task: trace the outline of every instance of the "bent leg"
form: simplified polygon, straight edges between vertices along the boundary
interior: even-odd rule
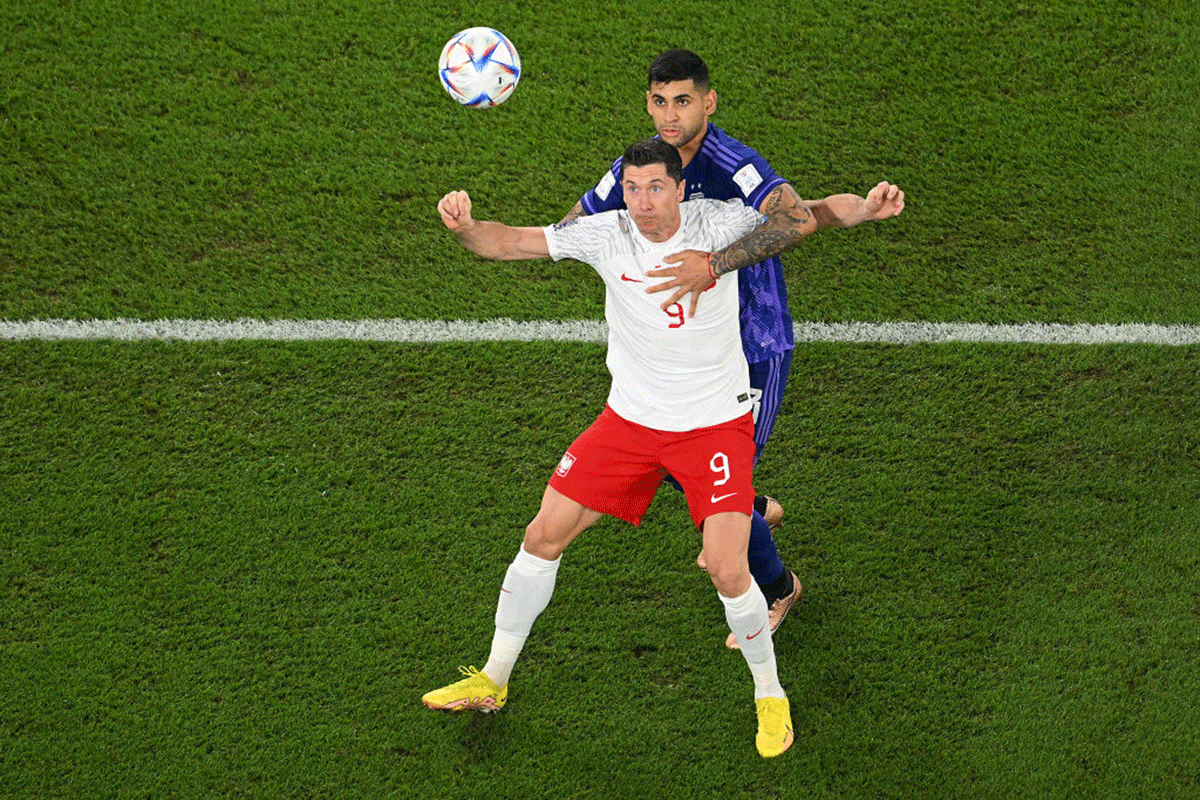
[[[747,558],[747,544],[750,538],[750,516],[739,512],[722,512],[709,516],[703,522],[703,548],[707,561],[709,575],[718,592],[728,597],[741,595],[749,588],[752,580]]]
[[[527,552],[544,559],[556,560],[577,535],[600,519],[604,515],[586,507],[547,485],[538,512],[526,529],[523,547]]]
[[[524,543],[507,570],[498,601],[495,616],[495,629],[489,658],[482,671],[499,686],[506,686],[512,670],[535,621],[548,605],[554,590],[561,553],[578,534],[596,521],[601,515],[566,497],[548,486],[538,513],[527,528]]]
[[[749,518],[744,514],[729,512],[711,516],[704,521],[704,546],[709,558],[709,571],[725,610],[727,620],[753,676],[756,699],[785,696],[778,675],[766,598],[751,577],[745,555],[745,543],[749,536]]]
[[[756,583],[765,590],[785,573],[786,568],[780,557],[769,525],[763,516],[756,510],[752,515],[748,543],[747,554],[750,570]]]

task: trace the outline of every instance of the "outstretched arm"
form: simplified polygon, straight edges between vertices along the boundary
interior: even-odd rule
[[[726,273],[761,262],[793,247],[810,234],[824,227],[850,227],[872,219],[881,220],[898,215],[904,209],[904,193],[897,187],[884,181],[875,186],[865,198],[851,194],[834,195],[812,203],[805,203],[789,184],[783,184],[768,194],[758,210],[766,216],[765,222],[737,241],[711,254],[690,250],[668,256],[665,261],[676,265],[647,273],[651,277],[669,277],[674,278],[649,288],[648,292],[673,291],[671,298],[662,304],[665,309],[691,293],[689,316],[694,316],[700,294],[717,278]]]
[[[764,224],[741,239],[711,254],[712,271],[716,276],[761,262],[793,247],[809,234],[826,227],[849,228],[870,220],[882,220],[898,215],[904,209],[904,192],[884,180],[871,189],[865,198],[854,194],[832,195],[817,201],[804,203],[789,184],[785,184],[772,191],[759,208],[767,218]]]
[[[471,215],[472,202],[466,191],[454,191],[445,195],[439,202],[437,207],[444,223],[464,247],[482,257],[495,260],[509,260],[543,258],[550,257],[544,231],[538,227],[512,227],[498,222],[474,220]]]
[[[647,292],[673,291],[669,299],[661,305],[665,309],[691,293],[689,316],[694,316],[701,293],[724,273],[757,263],[794,246],[806,236],[819,229],[819,223],[792,187],[785,183],[771,190],[758,209],[767,219],[752,231],[723,249],[710,254],[694,250],[689,250],[667,256],[663,263],[674,265],[647,272],[647,277],[670,277],[674,279],[651,286]]]
[[[820,227],[852,227],[867,221],[886,219],[900,214],[904,207],[904,193],[897,187],[884,181],[872,188],[865,198],[854,194],[844,194],[832,195],[809,204],[809,208],[816,219]]]
[[[783,184],[770,192],[759,207],[759,211],[766,217],[765,222],[745,236],[724,248],[711,254],[710,267],[713,277],[760,262],[795,246],[805,237],[819,229],[821,225],[808,206],[789,184]]]

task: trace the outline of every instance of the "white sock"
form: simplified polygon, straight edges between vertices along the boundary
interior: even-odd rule
[[[779,681],[766,600],[759,586],[752,581],[749,590],[740,596],[731,598],[718,594],[724,606],[727,622],[736,636],[743,655],[751,671],[755,687],[755,698],[774,697],[786,697],[785,693]]]
[[[522,547],[507,570],[498,601],[495,617],[495,631],[488,661],[482,671],[500,687],[507,685],[511,672],[536,619],[547,606],[553,593],[561,558],[549,561],[530,554]]]

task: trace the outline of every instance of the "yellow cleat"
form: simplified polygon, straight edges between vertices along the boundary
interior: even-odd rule
[[[778,756],[790,747],[794,739],[793,727],[791,722],[789,702],[786,698],[769,697],[756,700],[758,723],[758,730],[756,738],[756,746],[761,756],[767,758]]]
[[[454,712],[465,710],[476,710],[486,713],[498,711],[504,706],[507,696],[507,687],[499,687],[484,673],[473,667],[460,667],[458,671],[466,677],[462,680],[442,688],[426,693],[421,700],[428,708]]]

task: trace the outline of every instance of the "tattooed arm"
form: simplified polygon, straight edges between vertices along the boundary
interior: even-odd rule
[[[577,202],[570,212],[561,220],[559,224],[567,222],[587,215],[582,206],[582,202]]]
[[[647,292],[674,291],[669,299],[661,305],[666,309],[690,293],[689,317],[695,315],[700,295],[717,278],[726,273],[761,262],[797,244],[805,237],[819,228],[817,219],[791,186],[785,183],[771,190],[758,209],[766,217],[765,221],[745,236],[724,248],[710,254],[692,250],[667,256],[663,263],[675,265],[646,273],[650,277],[670,277],[674,279],[651,286]]]
[[[758,263],[789,249],[810,233],[826,227],[849,228],[870,220],[880,220],[898,215],[904,208],[904,194],[897,186],[881,181],[864,197],[849,193],[829,196],[821,200],[804,203],[789,184],[784,184],[769,193],[759,210],[768,218],[765,224],[741,239],[721,250],[711,254],[712,271],[718,275]]]
[[[648,288],[648,293],[673,290],[672,297],[662,304],[664,309],[691,293],[689,316],[694,316],[700,295],[714,279],[726,273],[762,262],[794,246],[810,234],[824,227],[850,227],[869,220],[881,220],[898,215],[904,209],[904,193],[897,187],[884,181],[872,188],[866,197],[850,194],[833,195],[811,203],[804,202],[789,184],[783,184],[770,192],[758,209],[766,218],[765,222],[745,236],[724,248],[709,254],[692,250],[668,256],[666,262],[676,265],[647,273],[651,277],[669,277],[674,279]]]
[[[766,218],[765,222],[745,236],[728,246],[711,254],[709,258],[711,277],[717,277],[728,272],[758,263],[793,247],[806,236],[820,228],[820,224],[809,208],[790,185],[785,183],[771,191],[758,209]]]

